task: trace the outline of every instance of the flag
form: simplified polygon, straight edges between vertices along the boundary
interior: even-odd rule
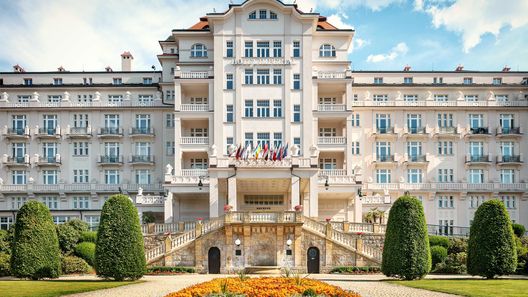
[[[267,160],[268,158],[269,152],[269,148],[267,143],[265,143],[263,152],[262,157],[263,159]]]
[[[241,149],[243,147],[239,144],[236,151],[235,157],[237,160],[240,159],[241,153]]]
[[[277,158],[280,162],[283,158],[283,153],[284,147],[281,145],[278,152],[278,156]]]
[[[283,158],[287,157],[288,149],[288,144],[286,144],[286,146],[284,148],[283,153],[283,157],[281,158]]]
[[[258,159],[260,151],[261,151],[261,143],[259,143],[255,151],[255,159]]]

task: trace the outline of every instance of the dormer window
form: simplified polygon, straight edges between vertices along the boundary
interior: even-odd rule
[[[256,19],[256,11],[254,11],[249,14],[249,19],[253,19],[252,20]]]
[[[256,20],[258,15],[258,19],[263,20],[269,19],[272,20],[277,20],[278,18],[278,14],[270,10],[268,15],[268,10],[264,9],[259,9],[261,10],[256,10],[251,12],[248,17],[250,21],[251,20]]]
[[[205,45],[201,44],[194,44],[191,48],[191,57],[207,57],[207,49]]]
[[[30,78],[24,78],[24,85],[29,86],[33,85],[32,84],[32,79]]]
[[[277,14],[274,12],[270,11],[270,19],[274,20],[278,19]]]
[[[259,19],[267,19],[267,10],[259,10]]]
[[[53,84],[56,85],[62,85],[63,83],[63,82],[62,78],[54,78],[53,80]]]
[[[336,51],[334,46],[329,44],[323,44],[322,46],[321,44],[319,55],[320,53],[320,57],[335,57],[336,55]]]

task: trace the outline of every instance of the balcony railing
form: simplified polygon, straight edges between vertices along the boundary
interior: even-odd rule
[[[183,176],[195,176],[193,177],[206,176],[208,173],[208,169],[182,169],[180,173],[182,177]]]
[[[38,135],[41,136],[60,136],[59,130],[56,128],[39,128],[38,131]]]
[[[204,79],[209,78],[209,73],[206,71],[195,71],[191,72],[180,72],[179,78],[191,79]]]
[[[457,132],[457,127],[437,127],[436,130],[437,133],[442,134],[456,134]]]
[[[431,225],[427,225],[428,229],[428,233],[431,235],[454,236],[455,237],[469,237],[470,229],[469,227],[452,226],[446,225]]]
[[[346,72],[342,71],[343,72],[331,71],[321,71],[317,72],[317,78],[320,79],[345,79],[346,77]]]
[[[319,174],[319,176],[346,176],[347,174],[346,169],[320,169]]]
[[[498,127],[497,130],[496,134],[499,135],[522,135],[520,127]]]
[[[377,127],[376,129],[376,133],[379,134],[393,134],[394,132],[394,127]]]
[[[426,128],[424,127],[407,127],[407,132],[410,134],[425,134],[426,132]]]
[[[475,128],[470,128],[470,134],[477,135],[485,135],[489,134],[489,129],[486,127],[473,127]]]
[[[123,162],[123,156],[121,155],[102,155],[104,156],[99,156],[99,163],[104,164],[122,164]]]
[[[130,161],[132,163],[154,163],[154,156],[148,155],[132,155]]]
[[[181,137],[180,140],[181,144],[185,144],[202,145],[207,145],[209,142],[209,138],[207,137]]]
[[[123,134],[123,129],[118,127],[103,127],[105,128],[100,128],[99,135],[100,136],[122,136]]]
[[[130,127],[130,132],[129,132],[131,136],[153,136],[154,134],[154,128],[146,127],[132,127],[131,129]]]
[[[484,163],[491,162],[491,159],[489,155],[467,155],[466,158],[466,162]]]
[[[444,183],[368,183],[364,186],[369,190],[415,190],[422,191],[426,190],[435,191],[482,191],[486,192],[505,191],[528,191],[528,183],[513,183],[509,184],[495,183],[472,183],[450,182]]]
[[[27,183],[29,184],[17,185],[4,185],[0,184],[0,191],[5,192],[27,193],[28,191],[51,192],[63,191],[66,192],[89,192],[93,191],[98,192],[109,192],[118,193],[120,188],[125,191],[132,192],[136,192],[141,187],[144,192],[162,192],[163,188],[160,183],[146,184],[126,184],[128,183],[114,184],[88,183],[67,184],[63,183],[49,185],[45,184],[35,184]]]
[[[56,155],[57,156],[39,156],[37,164],[40,165],[58,165],[61,163],[60,156]]]
[[[408,155],[407,157],[407,161],[410,162],[416,162],[418,163],[423,162],[427,162],[427,160],[426,155]]]
[[[394,159],[394,155],[377,155],[376,157],[376,161],[379,162],[394,162],[395,158]]]
[[[88,137],[92,135],[92,129],[87,127],[71,127],[68,129],[66,134],[71,137],[79,136]]]
[[[181,104],[180,106],[180,110],[183,111],[200,112],[204,112],[209,111],[209,105],[207,104]]]
[[[521,155],[500,155],[498,156],[497,157],[497,163],[523,163]]]
[[[339,145],[346,144],[346,138],[341,136],[337,136],[335,137],[319,137],[318,140],[318,144],[327,145]]]
[[[30,163],[30,159],[28,155],[22,156],[10,156],[4,155],[3,158],[3,163],[7,165],[14,165],[21,166],[19,165],[28,166]]]
[[[29,137],[29,129],[23,128],[8,128],[5,135],[8,136],[16,136],[25,137]]]
[[[344,104],[319,104],[317,110],[321,112],[341,112],[346,110],[346,105]]]

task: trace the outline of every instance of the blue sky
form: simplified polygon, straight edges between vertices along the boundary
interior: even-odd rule
[[[453,70],[459,63],[472,70],[500,70],[506,64],[514,70],[528,70],[528,0],[296,0],[303,11],[312,9],[328,17],[330,22],[339,27],[352,28],[356,30],[354,45],[349,55],[353,68],[357,70],[401,70],[407,63],[415,70]],[[166,38],[172,28],[186,28],[195,23],[199,17],[208,12],[226,10],[228,0],[191,1],[177,0],[159,0],[155,1],[131,0],[112,1],[102,0],[73,1],[69,0],[34,0],[16,1],[0,0],[0,71],[11,71],[13,65],[18,63],[29,71],[40,71],[53,70],[62,65],[68,70],[103,70],[107,65],[119,70],[120,65],[119,54],[127,49],[134,54],[134,69],[150,69],[151,64],[160,67],[155,56],[160,51],[157,41]]]

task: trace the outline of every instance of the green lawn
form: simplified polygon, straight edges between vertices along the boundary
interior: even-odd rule
[[[488,280],[479,280],[447,279],[445,280],[429,280],[407,281],[388,281],[391,283],[410,287],[442,292],[456,294],[464,296],[477,297],[499,296],[504,297],[526,297],[528,293],[528,280],[508,280],[504,279]]]
[[[26,297],[30,296],[49,297],[59,296],[96,290],[116,287],[136,283],[138,282],[125,282],[103,281],[88,281],[64,280],[38,281],[14,280],[12,281],[0,281],[0,295],[3,297]]]

